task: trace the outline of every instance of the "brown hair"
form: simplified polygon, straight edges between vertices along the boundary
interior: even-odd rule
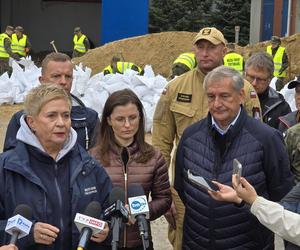
[[[154,149],[152,146],[145,142],[145,119],[143,106],[141,102],[134,92],[129,89],[124,89],[115,92],[110,95],[107,100],[104,107],[101,120],[100,131],[98,139],[97,147],[95,150],[101,162],[105,165],[107,164],[109,160],[108,157],[109,153],[115,145],[117,145],[114,134],[113,130],[108,123],[108,119],[112,113],[115,107],[119,106],[123,106],[130,103],[135,104],[138,110],[140,118],[139,123],[139,127],[137,132],[134,136],[134,141],[136,142],[139,152],[140,152],[138,156],[135,160],[137,162],[144,163],[148,161],[154,154]]]
[[[43,75],[45,72],[46,67],[47,69],[48,64],[50,61],[61,62],[65,62],[69,61],[72,65],[71,59],[68,55],[63,53],[57,52],[53,52],[49,54],[43,59],[41,66],[41,74]]]

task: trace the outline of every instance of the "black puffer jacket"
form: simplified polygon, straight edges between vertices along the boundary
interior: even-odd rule
[[[211,124],[211,116],[192,125],[185,130],[178,147],[176,159],[175,187],[186,207],[183,234],[183,249],[223,249],[272,249],[272,233],[264,228],[250,212],[248,206],[238,207],[232,203],[214,201],[206,191],[195,187],[187,178],[186,173],[188,169],[197,175],[226,184],[231,185],[233,159],[237,158],[243,165],[242,175],[254,186],[258,194],[274,201],[280,200],[291,188],[293,184],[293,178],[289,168],[288,156],[280,132],[248,116],[243,108],[235,125],[230,128],[222,145],[216,143],[217,133]],[[224,153],[221,158],[220,148]]]
[[[260,102],[262,110],[262,118],[263,122],[276,129],[278,129],[279,125],[279,120],[278,118],[287,114],[291,112],[290,106],[289,105],[285,100],[283,96],[272,88],[270,86],[263,94],[259,95],[258,95]]]

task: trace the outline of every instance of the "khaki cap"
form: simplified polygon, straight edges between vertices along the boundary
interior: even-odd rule
[[[280,43],[281,41],[280,37],[276,36],[272,36],[271,39],[271,43]]]
[[[226,41],[222,33],[217,29],[213,27],[208,27],[201,29],[194,39],[193,44],[197,43],[198,41],[203,39],[208,41],[215,45],[217,45],[221,43],[226,44]]]

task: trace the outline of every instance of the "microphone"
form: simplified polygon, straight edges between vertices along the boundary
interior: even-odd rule
[[[91,201],[87,206],[84,212],[84,214],[78,213],[77,212],[75,217],[74,222],[78,229],[80,233],[80,237],[77,249],[80,250],[87,249],[89,241],[92,235],[100,232],[104,229],[105,225],[105,222],[96,218],[100,218],[101,212],[101,207],[100,203],[96,201]]]
[[[124,223],[128,222],[128,219],[129,213],[125,206],[124,207],[125,199],[125,195],[124,190],[120,187],[114,187],[111,192],[109,196],[109,204],[111,204],[104,212],[104,217],[111,220],[112,239],[111,243],[112,247],[113,250],[117,250],[120,239],[120,232],[122,228]]]
[[[32,223],[30,220],[32,217],[32,210],[28,205],[24,204],[19,204],[15,209],[13,214],[14,216],[8,219],[5,230],[7,233],[11,235],[10,244],[14,244],[15,245],[18,239],[22,238],[30,233],[30,228],[31,230]]]
[[[149,246],[149,231],[147,219],[149,219],[149,208],[147,198],[144,192],[144,191],[143,187],[139,184],[131,184],[128,188],[128,197],[129,195],[128,201],[132,218],[132,219],[137,221],[141,239],[142,239],[144,249],[147,249]]]

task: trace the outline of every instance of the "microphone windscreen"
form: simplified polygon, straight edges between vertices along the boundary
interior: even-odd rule
[[[28,205],[24,204],[19,204],[15,209],[13,213],[13,216],[18,214],[29,220],[31,220],[32,216],[32,210]]]
[[[130,184],[128,188],[128,197],[132,197],[141,196],[145,194],[144,190],[141,184]]]
[[[89,217],[98,218],[96,219],[100,218],[101,214],[101,206],[99,202],[97,201],[93,201],[89,203],[86,208],[84,212],[84,215],[91,216]]]
[[[114,203],[118,200],[123,201],[121,202],[125,203],[125,194],[124,190],[120,187],[116,186],[118,187],[114,187],[111,191],[110,195],[109,196],[109,204],[113,204]]]

